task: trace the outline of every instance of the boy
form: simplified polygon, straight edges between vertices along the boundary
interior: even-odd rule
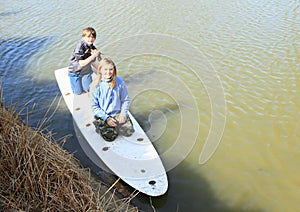
[[[68,68],[70,81],[72,90],[74,94],[78,95],[84,92],[88,92],[90,84],[92,81],[92,64],[97,69],[95,61],[97,56],[98,56],[99,52],[93,44],[96,38],[96,30],[91,27],[89,27],[82,30],[82,39],[80,43],[78,43],[73,51],[70,63]]]

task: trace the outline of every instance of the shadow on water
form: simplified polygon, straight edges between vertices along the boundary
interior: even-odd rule
[[[42,50],[50,43],[52,38],[48,37],[29,37],[25,38],[14,38],[4,39],[0,38],[0,71],[1,69],[0,77],[2,84],[2,88],[4,92],[4,98],[5,102],[12,102],[17,103],[21,106],[27,105],[29,101],[37,102],[41,99],[44,101],[48,95],[55,95],[57,88],[55,85],[53,80],[50,81],[54,83],[46,82],[36,82],[26,74],[26,71],[30,58],[35,58],[39,53]],[[41,98],[41,95],[45,95],[46,96]]]
[[[53,37],[26,37],[24,38],[0,38],[0,80],[2,84],[3,99],[7,107],[10,104],[14,105],[15,109],[19,114],[19,118],[32,127],[50,128],[49,131],[57,132],[57,137],[65,136],[66,132],[75,133],[68,130],[73,128],[71,115],[67,111],[67,107],[54,107],[58,104],[61,95],[54,77],[44,80],[36,80],[28,73],[29,61],[33,61],[38,58],[39,54],[53,43]],[[38,73],[39,70],[34,70],[34,73]],[[54,70],[50,70],[49,71],[54,72]],[[42,127],[42,123],[45,123]]]
[[[173,200],[168,202],[172,203],[172,205],[168,204],[162,208],[167,208],[171,211],[217,211],[230,212],[241,211],[236,209],[228,207],[225,203],[216,198],[214,193],[209,183],[206,179],[202,177],[200,173],[191,169],[189,164],[187,162],[183,161],[176,167],[168,172],[169,182],[170,186],[169,189],[168,194],[165,198]],[[159,207],[160,203],[154,200],[153,204]]]
[[[132,202],[139,207],[143,211],[166,211],[183,212],[187,211],[192,212],[204,211],[217,212],[221,211],[224,212],[237,212],[242,210],[240,209],[232,208],[225,203],[216,198],[214,193],[206,179],[202,177],[197,173],[187,168],[187,162],[182,162],[179,166],[168,172],[169,187],[167,193],[161,196],[157,197],[150,197],[144,194],[139,194]],[[193,180],[191,176],[196,177]]]

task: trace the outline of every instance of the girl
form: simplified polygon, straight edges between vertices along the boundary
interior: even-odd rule
[[[101,134],[102,137],[107,141],[113,141],[117,137],[119,133],[125,136],[131,136],[134,132],[133,126],[128,114],[130,103],[130,99],[128,93],[127,88],[124,82],[121,77],[117,76],[117,70],[115,64],[110,58],[106,57],[100,61],[98,68],[97,75],[91,85],[91,91],[92,107],[94,114],[96,120],[93,122],[96,128],[96,132]]]

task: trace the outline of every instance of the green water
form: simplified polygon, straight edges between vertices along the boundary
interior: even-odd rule
[[[156,211],[299,211],[300,171],[298,167],[300,160],[300,109],[300,36],[299,32],[300,14],[300,3],[296,1],[254,1],[244,0],[206,1],[113,1],[1,1],[0,18],[0,65],[4,100],[30,106],[22,114],[31,113],[30,125],[37,126],[43,120],[48,120],[47,127],[57,133],[57,137],[73,134],[71,140],[64,145],[67,149],[78,154],[72,119],[63,102],[50,110],[56,114],[45,114],[52,102],[58,102],[57,98],[60,94],[56,84],[53,71],[66,66],[72,51],[81,36],[81,30],[88,25],[94,27],[98,34],[95,44],[99,50],[113,58],[118,63],[118,73],[127,82],[132,101],[131,110],[152,139],[167,168],[170,183],[168,192],[164,196],[152,199]],[[140,200],[145,208],[149,208],[149,198],[141,195]],[[87,156],[80,156],[81,163],[88,164]]]

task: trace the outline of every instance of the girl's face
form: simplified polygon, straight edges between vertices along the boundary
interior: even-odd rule
[[[102,77],[106,79],[110,79],[113,75],[114,71],[114,66],[111,64],[104,64],[101,68],[101,73]]]
[[[83,42],[84,41],[89,45],[93,44],[95,40],[95,37],[90,33],[91,34],[86,34],[86,35],[82,37]]]

